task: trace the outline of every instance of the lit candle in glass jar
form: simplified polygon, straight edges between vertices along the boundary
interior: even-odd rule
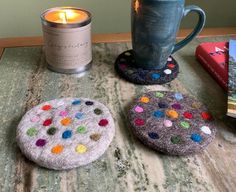
[[[74,8],[64,8],[60,10],[51,11],[46,14],[45,13],[44,19],[50,22],[57,23],[69,24],[74,23],[80,23],[88,19],[88,15],[85,11],[73,9]]]
[[[83,72],[91,66],[92,59],[91,36],[91,14],[87,11],[79,8],[67,7],[60,7],[47,10],[41,14],[41,17],[43,28],[46,60],[48,64],[48,67],[54,71],[64,73],[78,73]]]

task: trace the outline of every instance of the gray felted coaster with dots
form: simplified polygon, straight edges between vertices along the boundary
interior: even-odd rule
[[[160,69],[153,69],[149,70],[140,68],[135,66],[135,60],[133,56],[133,52],[132,50],[128,50],[119,55],[115,63],[115,68],[118,74],[125,79],[133,83],[138,84],[145,85],[160,84],[164,84],[169,82],[176,78],[179,72],[179,67],[177,62],[170,56],[164,68]]]
[[[59,170],[70,169],[85,165],[94,161],[100,157],[106,150],[114,137],[115,131],[114,121],[107,107],[96,101],[84,98],[83,99],[73,98],[65,98],[63,99],[58,99],[45,102],[33,108],[24,115],[17,128],[17,142],[22,152],[25,156],[39,165],[51,169]]]
[[[212,116],[204,106],[193,98],[180,93],[155,91],[153,92],[148,92],[137,98],[131,106],[128,116],[134,135],[142,141],[146,145],[156,150],[173,155],[187,155],[199,152],[207,147],[212,141],[215,136],[216,130],[214,127]]]

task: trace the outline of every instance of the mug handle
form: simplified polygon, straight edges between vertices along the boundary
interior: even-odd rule
[[[186,6],[184,10],[183,16],[185,17],[188,13],[192,12],[196,12],[198,14],[199,18],[198,22],[196,26],[192,32],[184,39],[176,44],[175,45],[173,49],[172,54],[174,53],[185,46],[186,45],[196,36],[200,33],[203,28],[205,24],[206,18],[205,12],[199,7],[194,5],[189,5],[191,6]]]

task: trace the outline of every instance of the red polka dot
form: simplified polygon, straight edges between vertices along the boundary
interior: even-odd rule
[[[211,120],[212,118],[211,114],[207,112],[202,112],[201,115],[204,120]]]
[[[146,122],[142,119],[138,119],[140,118],[137,119],[133,122],[135,122],[135,125],[139,126],[143,126],[145,123]]]
[[[46,119],[43,123],[44,126],[48,126],[52,124],[52,119]]]
[[[100,125],[98,126],[104,126],[108,125],[108,120],[106,119],[101,119],[98,124]]]
[[[184,112],[184,114],[183,114],[185,118],[190,119],[194,118],[193,117],[193,114],[189,112]]]
[[[53,107],[50,105],[44,105],[42,108],[42,110],[47,111],[51,109]]]
[[[174,69],[175,67],[175,65],[173,64],[169,64],[167,65],[169,69]]]

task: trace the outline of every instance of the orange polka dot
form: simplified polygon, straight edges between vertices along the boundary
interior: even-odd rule
[[[71,118],[68,117],[63,119],[62,118],[61,123],[62,125],[66,126],[70,124],[71,124],[72,121]]]
[[[140,101],[143,103],[149,103],[150,99],[148,97],[144,96],[140,98]]]
[[[178,114],[175,110],[167,110],[166,113],[167,116],[174,119],[178,118],[179,115]]]
[[[50,105],[45,105],[42,107],[42,111],[43,110],[47,111],[51,109],[53,107]]]
[[[62,153],[62,152],[64,148],[62,145],[58,145],[54,146],[51,150],[51,152],[55,154],[59,154]]]

